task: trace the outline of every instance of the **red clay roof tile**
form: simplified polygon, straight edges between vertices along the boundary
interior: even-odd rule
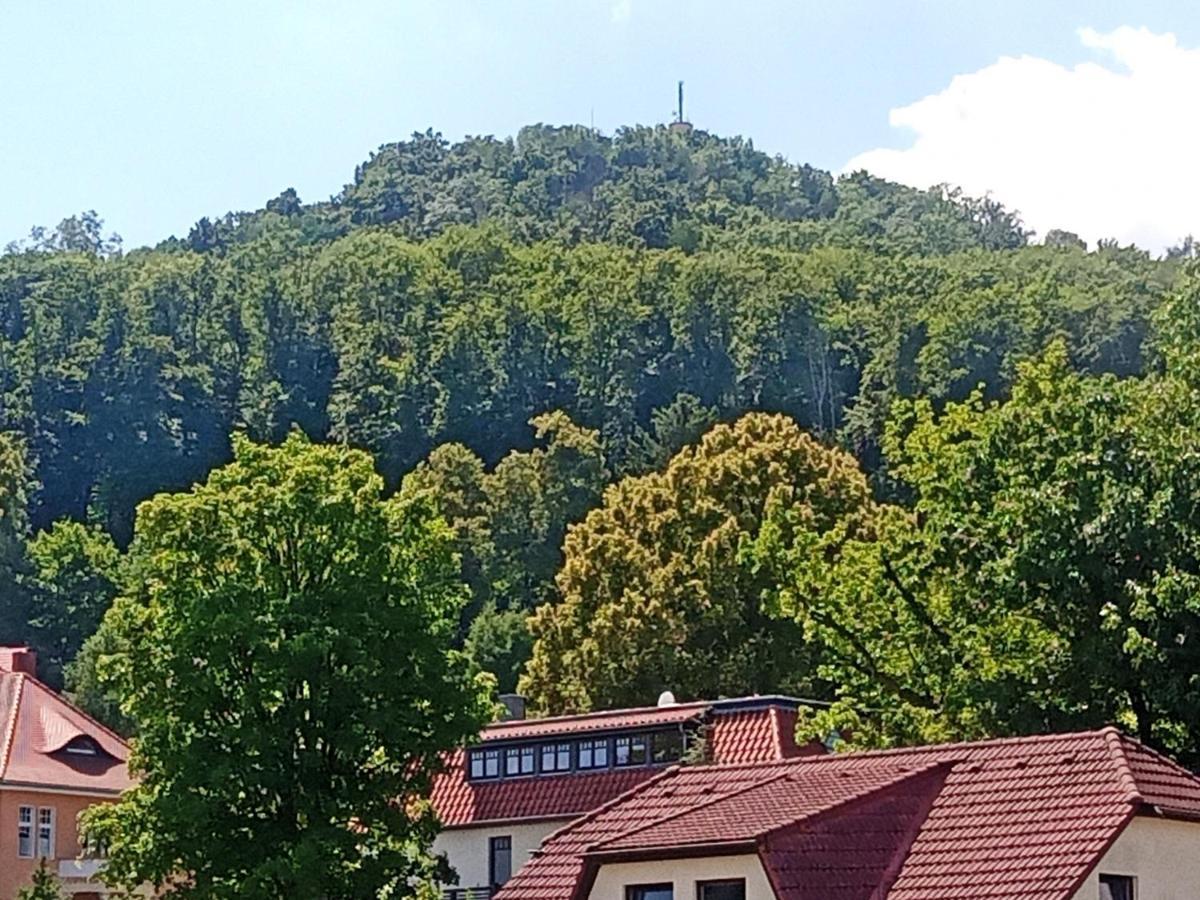
[[[117,793],[133,785],[127,770],[128,747],[123,740],[28,674],[0,670],[0,783],[44,786],[88,792]],[[90,738],[104,753],[94,757],[66,753],[63,748],[81,735]]]
[[[792,839],[810,850],[821,850],[830,885],[842,885],[846,891],[821,895],[841,900],[872,895],[862,890],[864,866],[891,884],[872,887],[892,900],[981,900],[1017,896],[1034,900],[1066,900],[1130,818],[1151,802],[1164,814],[1194,815],[1200,807],[1200,780],[1175,764],[1110,730],[813,758],[754,765],[685,767],[669,770],[626,796],[578,820],[545,840],[542,851],[511,879],[497,900],[569,900],[584,874],[584,861],[592,848],[644,843],[648,834],[664,835],[685,821],[703,822],[702,808],[716,809],[715,798],[769,794],[772,786],[788,795],[807,783],[818,797],[832,779],[881,779],[883,786],[870,797],[899,804],[919,802],[920,792],[888,796],[906,781],[888,782],[887,776],[906,766],[916,771],[934,764],[945,767],[945,776],[908,846],[878,816],[870,827],[850,827],[847,820],[801,820]],[[737,822],[741,834],[778,822],[780,804],[761,804],[759,822],[749,806],[740,812],[751,819]],[[775,855],[773,876],[782,884],[803,860],[785,863]],[[883,863],[890,842],[905,850],[902,861],[890,869]],[[698,840],[696,831],[675,835],[680,842]],[[807,800],[793,799],[802,816]]]

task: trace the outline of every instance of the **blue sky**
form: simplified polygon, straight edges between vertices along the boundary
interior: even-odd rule
[[[1124,126],[1111,122],[1080,147],[1054,133],[1055,109],[998,108],[997,93],[1036,108],[1043,76],[1060,83],[1062,104],[1076,95],[1097,98],[1117,84],[1131,110],[1143,107],[1136,91],[1161,91],[1163,79],[1131,82],[1129,54],[1104,36],[1121,26],[1144,27],[1150,35],[1174,34],[1178,47],[1175,77],[1200,71],[1200,37],[1200,6],[1175,2],[899,2],[652,2],[645,0],[438,2],[211,0],[205,3],[0,0],[0,243],[92,207],[133,247],[186,231],[201,216],[257,207],[289,185],[308,201],[335,194],[374,147],[432,126],[454,140],[466,134],[512,135],[522,124],[589,122],[608,132],[620,124],[665,122],[672,112],[676,79],[686,80],[689,119],[712,132],[747,135],[759,148],[835,170],[864,159],[890,176],[920,182],[953,181],[1038,213],[1034,225],[1096,226],[1149,245],[1180,235],[1190,211],[1163,212],[1130,195],[1127,208],[1090,211],[1082,199],[1090,186],[1082,180],[1069,198],[1005,161],[1040,140],[1046,143],[1029,160],[1048,160],[1068,172]],[[1150,146],[1123,147],[1087,173],[1092,181],[1125,162],[1138,171],[1155,164]],[[1017,133],[996,140],[1003,153],[978,152],[977,142],[1002,127]],[[1176,114],[1188,117],[1195,80],[1181,86]],[[1026,59],[1021,66],[995,68],[1002,56]],[[1187,144],[1192,132],[1156,141]],[[913,114],[892,113],[933,97]],[[1101,38],[1081,40],[1086,26]]]

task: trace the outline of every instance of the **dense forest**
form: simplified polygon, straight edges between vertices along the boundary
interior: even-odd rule
[[[388,494],[433,506],[450,527],[469,594],[455,640],[508,691],[518,685],[546,712],[645,700],[668,685],[684,696],[787,689],[839,702],[812,727],[851,723],[863,741],[929,739],[1120,720],[1152,743],[1198,759],[1198,693],[1181,662],[1197,635],[1191,468],[1198,432],[1193,429],[1190,242],[1162,259],[1105,241],[1091,251],[1074,235],[1055,230],[1036,243],[1015,212],[946,187],[919,191],[859,173],[841,177],[765,154],[743,140],[639,126],[606,137],[586,128],[532,126],[513,139],[471,138],[452,145],[431,132],[380,148],[330,201],[305,204],[289,189],[256,210],[200,220],[187,235],[126,253],[92,213],[34,232],[0,256],[0,593],[0,639],[37,644],[47,677],[113,723],[132,728],[102,685],[102,660],[120,652],[119,636],[97,627],[132,574],[124,558],[138,530],[137,506],[158,493],[186,491],[232,460],[235,436],[276,445],[293,433],[370,452]]]

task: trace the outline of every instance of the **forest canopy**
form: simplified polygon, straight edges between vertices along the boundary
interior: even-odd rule
[[[1055,230],[1036,244],[1015,211],[945,186],[920,191],[860,173],[839,176],[757,151],[749,140],[636,126],[606,136],[585,128],[535,125],[508,139],[474,137],[452,144],[431,131],[378,149],[334,198],[309,204],[287,189],[259,209],[202,219],[187,234],[127,252],[93,212],[35,231],[0,255],[0,639],[38,645],[46,678],[116,725],[130,729],[103,675],[120,667],[121,640],[103,613],[129,582],[128,552],[140,504],[161,493],[186,493],[232,459],[237,439],[277,446],[292,433],[369,452],[387,494],[434,509],[446,523],[467,595],[450,641],[511,690],[522,681],[547,712],[647,700],[658,685],[694,695],[795,687],[839,703],[817,725],[851,723],[863,740],[885,743],[1121,719],[1148,740],[1182,754],[1197,753],[1191,689],[1162,675],[1191,633],[1190,525],[1168,526],[1161,509],[1191,523],[1173,491],[1190,490],[1190,470],[1171,465],[1166,451],[1197,440],[1186,398],[1198,345],[1188,251],[1163,258]],[[1096,510],[1023,505],[1034,482],[1071,494],[1082,481]],[[1105,553],[1136,538],[1173,550],[1119,565]],[[915,662],[890,656],[896,633],[923,649]],[[606,654],[610,644],[635,657],[630,681]],[[1110,460],[1140,453],[1142,482]],[[632,571],[633,548],[653,545],[643,571]],[[579,640],[595,614],[608,627]],[[1009,518],[977,514],[999,502]],[[1008,547],[1015,533],[1043,543]],[[739,649],[714,665],[723,641]]]

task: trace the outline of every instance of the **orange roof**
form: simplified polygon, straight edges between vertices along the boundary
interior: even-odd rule
[[[802,701],[794,698],[767,696],[677,704],[668,706],[607,711],[578,715],[498,723],[488,726],[479,737],[484,745],[500,742],[525,743],[538,740],[554,740],[690,724],[706,727],[709,757],[716,763],[775,762],[821,749],[795,744],[795,710]],[[464,827],[503,821],[569,819],[591,810],[662,772],[662,767],[646,766],[524,776],[470,781],[466,776],[466,752],[461,750],[450,756],[445,770],[435,778],[431,799],[444,827]]]
[[[723,852],[757,852],[781,900],[844,900],[886,895],[891,900],[985,900],[1018,896],[1035,900],[1068,900],[1130,818],[1141,813],[1195,819],[1200,810],[1200,778],[1111,728],[1096,732],[1009,739],[866,753],[852,753],[746,765],[674,767],[549,836],[538,854],[505,885],[496,900],[565,900],[585,894],[598,865],[608,858],[655,858]]]
[[[128,747],[123,740],[30,675],[23,672],[0,671],[0,784],[115,794],[133,785],[127,770]],[[66,747],[81,737],[90,739],[100,750],[95,756],[70,752]]]

